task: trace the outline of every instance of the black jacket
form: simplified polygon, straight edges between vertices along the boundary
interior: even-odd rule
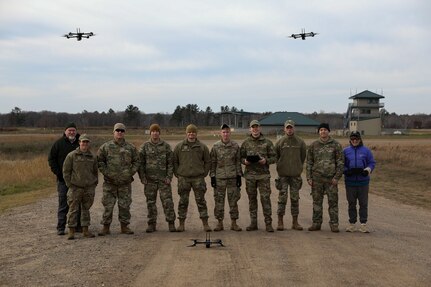
[[[62,138],[58,139],[53,145],[50,151],[48,158],[48,162],[52,172],[56,175],[58,180],[64,182],[63,176],[62,172],[63,164],[67,155],[72,151],[79,147],[79,134],[76,135],[75,141],[72,144],[67,137],[63,134]]]

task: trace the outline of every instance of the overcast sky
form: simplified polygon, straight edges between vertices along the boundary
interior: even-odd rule
[[[9,113],[15,106],[27,111],[49,111],[77,113],[83,111],[123,111],[130,104],[137,106],[144,113],[172,113],[177,105],[197,104],[203,110],[209,106],[217,113],[225,105],[254,112],[285,111],[309,113],[322,111],[344,113],[349,103],[349,96],[367,89],[383,95],[386,110],[400,114],[431,113],[431,0],[392,0],[238,1],[211,0],[177,1],[49,0],[0,0],[0,113]],[[97,36],[79,41],[60,37],[69,32],[74,32],[79,26],[82,32],[95,32]],[[290,34],[299,32],[303,29],[320,33],[316,37],[305,40],[287,38]]]

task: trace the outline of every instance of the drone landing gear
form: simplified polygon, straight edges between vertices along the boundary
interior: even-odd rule
[[[217,244],[220,246],[224,247],[222,240],[220,239],[211,240],[209,231],[208,233],[207,231],[206,235],[206,239],[204,241],[197,239],[192,239],[193,243],[194,244],[187,246],[190,247],[194,247],[199,244],[205,244],[206,248],[210,248],[212,244]]]

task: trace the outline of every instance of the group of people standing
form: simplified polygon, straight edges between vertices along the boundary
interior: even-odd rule
[[[244,177],[249,202],[250,224],[246,227],[247,231],[258,230],[258,193],[261,202],[266,232],[273,232],[271,199],[270,164],[276,164],[277,176],[275,186],[279,192],[277,213],[278,219],[277,230],[285,230],[284,219],[289,192],[293,230],[304,230],[298,221],[300,192],[302,185],[302,171],[306,162],[306,179],[312,190],[313,206],[313,223],[307,230],[316,231],[321,229],[323,198],[327,195],[329,208],[330,226],[332,232],[338,232],[338,183],[344,173],[349,210],[349,225],[345,231],[356,231],[357,211],[357,201],[359,201],[360,231],[366,232],[368,195],[370,175],[376,165],[371,151],[363,145],[360,133],[354,131],[350,136],[350,145],[343,150],[340,144],[329,135],[330,129],[328,124],[322,123],[318,128],[319,138],[307,148],[304,140],[295,134],[295,123],[291,120],[286,121],[284,127],[285,135],[274,144],[261,133],[261,126],[257,120],[250,121],[250,133],[241,145],[231,139],[231,129],[226,123],[220,127],[220,139],[210,149],[197,138],[198,130],[192,123],[186,127],[186,138],[177,144],[173,150],[168,143],[161,139],[161,128],[157,123],[149,127],[150,137],[139,149],[125,140],[126,126],[121,123],[114,124],[113,139],[103,144],[95,156],[90,150],[90,138],[86,135],[78,135],[75,123],[67,124],[63,137],[56,141],[52,147],[48,159],[51,169],[56,176],[59,201],[57,235],[65,235],[66,222],[68,227],[68,239],[75,239],[75,232],[82,232],[84,237],[95,237],[88,229],[90,222],[90,209],[93,203],[99,170],[103,177],[103,191],[102,202],[104,209],[99,236],[109,235],[115,203],[118,205],[118,217],[121,227],[121,233],[128,234],[134,233],[129,227],[131,215],[132,192],[131,183],[136,172],[144,185],[148,214],[148,225],[146,232],[150,233],[157,230],[157,194],[159,194],[170,232],[184,232],[190,193],[192,189],[203,228],[207,232],[213,231],[207,222],[209,217],[205,195],[207,189],[205,178],[209,174],[214,192],[214,215],[218,222],[214,231],[224,230],[224,212],[226,193],[231,222],[230,229],[236,231],[242,230],[237,221],[239,217],[238,202],[241,197],[242,178]],[[175,226],[176,217],[171,186],[173,176],[177,177],[179,198],[178,211],[179,226]]]

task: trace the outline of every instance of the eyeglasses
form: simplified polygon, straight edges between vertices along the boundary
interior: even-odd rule
[[[114,131],[118,132],[125,133],[125,130],[123,129],[117,129]]]

